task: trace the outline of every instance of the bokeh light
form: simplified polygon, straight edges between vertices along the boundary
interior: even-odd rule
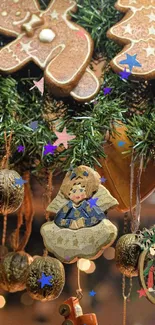
[[[91,265],[91,261],[90,260],[81,258],[82,259],[79,259],[77,263],[77,268],[78,266],[79,270],[84,271],[90,270],[89,269]]]
[[[20,300],[22,304],[26,305],[24,306],[29,306],[33,304],[34,302],[34,300],[27,294],[29,293],[23,293],[21,296]]]
[[[107,260],[111,260],[114,259],[115,255],[115,249],[112,247],[107,248],[104,252],[103,255]]]
[[[6,302],[6,301],[4,297],[5,296],[0,295],[0,308],[3,308],[5,306]]]

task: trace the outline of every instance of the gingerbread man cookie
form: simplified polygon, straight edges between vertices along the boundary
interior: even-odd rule
[[[117,24],[108,31],[107,36],[121,44],[125,45],[122,51],[111,61],[111,65],[115,72],[122,72],[125,68],[132,73],[135,77],[139,78],[143,78],[147,80],[155,78],[155,0],[118,0],[115,6],[119,11],[127,12],[124,18]]]
[[[49,83],[54,94],[62,96],[71,94],[76,100],[83,101],[89,100],[95,96],[99,89],[99,81],[93,72],[88,67],[92,56],[93,48],[93,42],[89,34],[81,27],[70,21],[71,18],[69,12],[76,12],[76,2],[72,0],[53,0],[45,11],[41,11],[37,0],[1,0],[0,5],[0,32],[8,36],[14,36],[16,39],[0,50],[0,70],[4,72],[11,73],[18,70],[30,61],[32,61],[45,71],[45,80]]]

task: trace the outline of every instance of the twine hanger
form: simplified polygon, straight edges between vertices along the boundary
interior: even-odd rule
[[[78,300],[81,300],[83,297],[83,292],[81,287],[80,278],[80,273],[81,275],[80,270],[78,266],[78,260],[77,262],[77,268],[78,272],[77,276],[78,288],[76,291],[76,296]]]
[[[9,158],[11,154],[10,148],[11,146],[12,137],[13,131],[10,132],[10,135],[8,140],[7,142],[7,138],[6,131],[4,131],[5,148],[6,152],[5,156],[3,158],[1,164],[1,169],[5,169],[8,168],[9,162]],[[6,239],[7,223],[7,217],[8,215],[6,214],[4,215],[3,216],[3,224],[2,241],[2,246],[5,246]],[[8,196],[7,197],[8,199]]]
[[[32,194],[30,186],[30,171],[25,171],[23,175],[25,181],[26,179],[27,183],[24,184],[24,199],[22,204],[18,211],[17,215],[18,217],[17,223],[17,227],[15,231],[13,232],[11,240],[12,248],[16,251],[24,250],[27,244],[31,234],[32,229],[32,225],[34,213],[33,202],[32,198]],[[20,241],[20,231],[22,224],[23,226],[23,221],[25,218],[26,228],[24,235]]]
[[[133,234],[137,232],[139,230],[140,222],[141,205],[140,190],[141,177],[143,169],[143,161],[144,163],[143,154],[141,157],[137,176],[136,189],[136,208],[132,208],[133,191],[134,181],[134,171],[135,167],[134,156],[134,149],[132,149],[131,161],[130,170],[130,211],[131,227],[131,231]],[[125,294],[126,284],[126,277],[123,273],[122,282],[122,293],[124,301],[123,308],[123,325],[126,325],[127,315],[127,301],[129,298],[131,294],[132,288],[132,277],[130,277],[129,284],[129,289],[128,294]],[[127,225],[128,213],[126,213],[124,217],[124,233],[127,233]]]
[[[53,187],[53,183],[52,181],[53,177],[53,173],[52,171],[48,171],[48,180],[46,188],[46,192],[43,195],[43,200],[44,198],[43,202],[45,213],[45,217],[46,221],[50,221],[50,212],[46,210],[47,206],[50,204],[52,195]],[[43,256],[45,257],[48,256],[48,251],[46,247],[44,250]]]

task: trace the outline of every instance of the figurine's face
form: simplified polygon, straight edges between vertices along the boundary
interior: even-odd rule
[[[81,184],[77,184],[73,185],[73,186],[69,194],[69,196],[70,200],[77,204],[78,203],[86,198],[86,194],[85,187],[82,187]]]
[[[153,244],[150,248],[150,253],[153,257],[155,254],[155,244]]]

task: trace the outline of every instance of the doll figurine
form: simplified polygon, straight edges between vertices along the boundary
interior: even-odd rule
[[[117,233],[117,228],[106,218],[107,211],[118,204],[117,201],[101,183],[99,174],[91,168],[86,166],[81,165],[73,170],[67,172],[59,191],[57,195],[47,208],[47,211],[49,211],[55,215],[53,223],[48,222],[42,226],[41,231],[45,245],[50,252],[57,251],[56,256],[60,258],[60,254],[64,255],[61,250],[66,249],[66,255],[70,257],[70,249],[67,250],[67,246],[72,247],[72,251],[78,251],[78,255],[83,256],[88,256],[91,258],[93,254],[99,251],[102,248],[112,243],[116,237]],[[96,247],[96,251],[93,253],[93,249],[90,248],[91,244]],[[51,244],[53,248],[53,241],[55,242],[55,249],[51,248]],[[86,245],[84,248],[83,241],[84,237]],[[73,246],[77,244],[77,249]],[[60,249],[62,242],[63,242],[62,248]],[[87,245],[86,253],[84,252]],[[57,236],[57,241],[54,240]],[[79,250],[83,250],[80,253]],[[74,252],[74,258],[76,257]]]

